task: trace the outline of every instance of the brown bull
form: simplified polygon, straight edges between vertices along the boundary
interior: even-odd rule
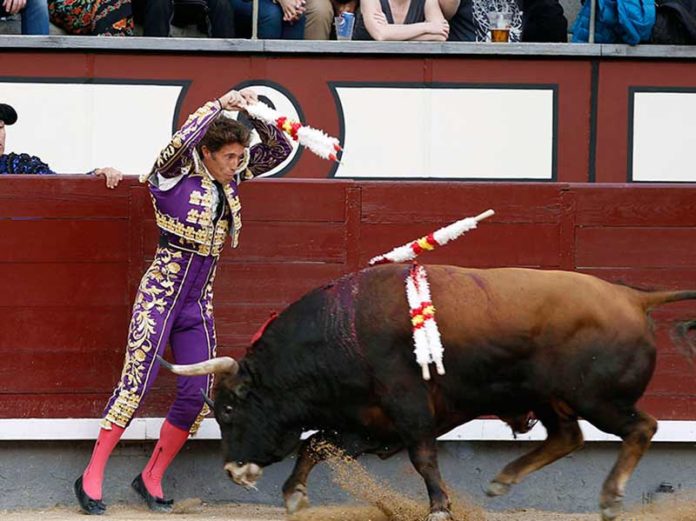
[[[253,486],[263,467],[284,458],[297,446],[301,431],[319,431],[301,445],[296,467],[282,489],[289,512],[307,505],[306,482],[311,469],[321,457],[311,449],[322,439],[338,443],[351,454],[374,453],[386,457],[405,447],[414,466],[424,479],[430,499],[429,521],[451,520],[450,503],[437,465],[436,438],[457,426],[482,415],[497,415],[521,426],[531,410],[549,432],[542,445],[507,465],[490,483],[488,495],[502,495],[529,474],[579,448],[583,443],[578,417],[623,440],[617,460],[601,490],[600,505],[603,520],[613,520],[620,511],[625,485],[656,431],[657,421],[634,406],[646,389],[655,367],[656,346],[647,311],[658,305],[696,297],[695,291],[643,292],[577,273],[520,269],[477,270],[446,266],[428,266],[431,291],[444,347],[446,374],[425,382],[415,360],[404,282],[409,267],[389,264],[351,274],[309,293],[278,315],[239,363],[227,357],[191,366],[172,366],[178,374],[224,372],[213,407],[221,429],[227,470],[234,482]],[[678,329],[691,354],[695,347],[686,337],[695,322],[686,322]]]

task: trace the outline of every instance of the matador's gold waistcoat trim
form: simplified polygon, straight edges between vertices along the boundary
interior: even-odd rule
[[[241,215],[241,205],[237,192],[236,184],[232,183],[224,187],[225,197],[227,203],[224,207],[223,214],[215,223],[213,216],[213,193],[216,189],[212,180],[206,175],[194,171],[171,190],[155,194],[151,192],[157,225],[162,230],[177,237],[180,243],[173,246],[202,255],[210,255],[219,256],[224,246],[228,233],[231,237],[232,247],[237,247],[239,234],[242,226]],[[162,208],[168,206],[168,211]]]

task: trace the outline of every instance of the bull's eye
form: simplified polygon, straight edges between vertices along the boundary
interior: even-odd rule
[[[233,407],[229,405],[226,405],[224,408],[224,412],[228,414],[232,414],[233,410]]]

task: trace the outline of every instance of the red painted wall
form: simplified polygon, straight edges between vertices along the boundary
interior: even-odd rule
[[[215,303],[220,354],[240,355],[251,336],[273,310],[279,310],[306,291],[348,271],[364,267],[369,258],[452,221],[493,207],[498,213],[473,233],[421,259],[425,262],[479,267],[510,266],[573,269],[624,282],[666,288],[696,288],[696,186],[557,184],[364,182],[280,179],[252,181],[241,186],[244,223],[239,249],[225,252],[216,282]],[[97,417],[120,374],[131,302],[141,275],[154,252],[157,234],[146,188],[129,178],[114,191],[106,190],[101,180],[75,176],[53,177],[1,176],[0,189],[0,417]],[[696,391],[693,366],[673,348],[668,335],[669,321],[696,317],[696,302],[668,305],[655,313],[660,353],[657,372],[643,404],[660,419],[696,419]],[[144,415],[163,415],[173,396],[173,377],[162,374],[144,407]]]
[[[259,80],[271,82],[282,87],[296,99],[308,123],[335,136],[339,136],[339,117],[330,82],[388,83],[426,86],[433,82],[461,84],[539,85],[556,85],[559,90],[558,108],[557,161],[558,181],[581,182],[588,180],[589,156],[591,62],[587,60],[526,58],[434,57],[399,57],[379,55],[352,56],[252,55],[191,55],[173,54],[149,55],[90,53],[63,51],[47,53],[35,52],[0,52],[0,81],[68,80],[86,82],[94,78],[128,82],[147,81],[190,81],[180,112],[179,125],[204,102],[245,81]],[[305,152],[288,176],[308,178],[327,178],[333,164]],[[461,124],[469,124],[464,113]]]

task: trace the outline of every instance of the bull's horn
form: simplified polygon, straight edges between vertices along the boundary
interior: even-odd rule
[[[205,402],[211,410],[214,409],[214,402],[207,394],[205,390],[201,388],[200,390],[201,394],[202,395]]]
[[[166,368],[177,375],[190,376],[196,376],[217,373],[230,373],[235,374],[238,370],[238,364],[232,357],[219,357],[198,363],[183,365],[172,364],[163,359],[161,356],[157,355],[159,362]]]

